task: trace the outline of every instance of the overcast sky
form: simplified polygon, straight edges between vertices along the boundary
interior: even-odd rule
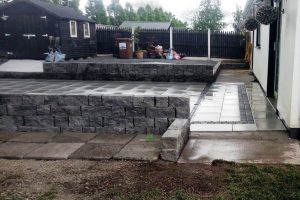
[[[157,4],[164,8],[166,10],[171,12],[176,15],[176,17],[182,20],[186,21],[189,19],[191,11],[195,10],[199,5],[200,0],[176,0],[178,1],[170,0],[151,0],[147,1],[135,0],[120,0],[120,2],[123,6],[127,2],[129,2],[134,5],[143,2],[141,3],[149,2],[152,4]],[[240,5],[243,9],[247,0],[221,0],[223,10],[226,15],[226,17],[225,21],[228,23],[232,22],[232,12],[234,12],[236,8],[236,5]],[[83,11],[87,0],[81,0],[80,5],[80,7]],[[109,5],[110,1],[111,0],[103,0],[105,6]],[[227,30],[230,30],[230,27],[228,27]]]

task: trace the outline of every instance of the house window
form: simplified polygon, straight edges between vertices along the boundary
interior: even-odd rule
[[[69,22],[70,24],[70,36],[73,37],[77,37],[77,22],[75,21],[71,21]]]
[[[84,38],[90,38],[90,28],[89,23],[84,23],[83,26],[84,34]]]
[[[259,25],[256,32],[256,47],[260,47],[261,45],[261,26]]]

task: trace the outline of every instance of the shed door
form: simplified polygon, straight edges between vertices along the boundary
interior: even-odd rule
[[[48,21],[46,16],[28,15],[15,15],[13,16],[8,16],[7,20],[3,22],[4,26],[5,33],[5,48],[9,56],[14,58],[27,59],[45,59],[45,54],[48,50],[49,43],[48,34]]]

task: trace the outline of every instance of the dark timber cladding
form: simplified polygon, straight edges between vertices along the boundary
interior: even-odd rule
[[[87,17],[68,7],[47,3],[37,0],[15,0],[1,7],[0,8],[0,57],[27,59],[44,59],[50,45],[50,40],[51,36],[54,38],[59,39],[59,45],[61,48],[62,52],[66,54],[67,58],[75,58],[95,56],[97,52],[95,28],[95,23]],[[73,28],[71,32],[71,27]]]

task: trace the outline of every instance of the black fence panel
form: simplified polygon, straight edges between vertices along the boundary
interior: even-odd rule
[[[208,31],[194,31],[183,29],[173,29],[173,47],[177,52],[186,54],[186,56],[203,57],[208,57]],[[233,32],[211,32],[211,57],[216,58],[240,59],[244,58],[245,50],[244,38],[241,34]],[[123,37],[131,38],[131,30],[126,30],[115,27],[97,27],[97,34],[98,54],[109,54],[113,53],[113,47],[115,43],[115,39]],[[140,33],[140,46],[142,49],[146,49],[147,43],[150,42],[155,42],[160,45],[162,45],[165,50],[169,49],[170,45],[170,32],[165,30],[142,30]]]
[[[116,39],[117,38],[130,38],[131,36],[131,30],[127,30],[111,27],[104,27],[100,28],[98,26],[96,30],[97,40],[97,53],[100,54],[112,54],[113,52],[114,47]]]
[[[240,59],[244,58],[245,52],[245,46],[244,41],[245,41],[242,35],[238,33],[232,32],[212,32],[211,35],[211,57],[216,58]]]
[[[186,54],[187,56],[191,56],[204,57],[208,56],[208,35],[207,31],[201,32],[192,31],[186,30],[174,30],[173,35],[173,44],[174,48],[177,52]]]

